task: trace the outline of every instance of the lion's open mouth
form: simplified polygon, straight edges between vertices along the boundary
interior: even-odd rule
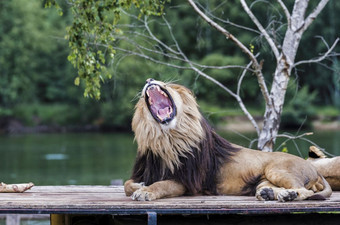
[[[165,124],[169,123],[175,116],[176,114],[176,107],[171,96],[168,91],[156,84],[150,84],[146,89],[145,94],[146,98],[145,99],[150,112],[155,120],[160,123]]]

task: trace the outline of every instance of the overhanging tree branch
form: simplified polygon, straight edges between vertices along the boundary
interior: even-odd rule
[[[148,36],[144,36],[142,33],[142,37],[147,39],[149,41],[153,41],[161,46],[165,49],[172,54],[167,54],[159,50],[154,50],[140,45],[133,41],[129,40],[129,43],[135,46],[139,51],[134,51],[123,49],[124,48],[115,47],[115,50],[120,51],[146,59],[150,61],[162,64],[171,67],[179,69],[187,69],[192,70],[201,76],[211,81],[220,87],[228,93],[237,100],[241,109],[253,125],[258,135],[260,131],[258,125],[253,117],[246,108],[240,95],[240,90],[244,76],[245,76],[247,71],[254,72],[254,71],[250,69],[253,63],[252,61],[246,66],[237,66],[233,65],[229,66],[212,66],[202,65],[192,61],[188,58],[182,50],[172,30],[170,23],[163,17],[163,19],[168,30],[171,38],[174,44],[173,47],[171,47],[160,40],[156,36],[149,27],[147,18],[145,18],[143,22],[138,19],[138,21],[143,23],[148,33]],[[234,92],[220,82],[202,71],[207,68],[215,69],[238,68],[243,68],[243,72],[238,82],[237,93]],[[144,53],[145,50],[147,54],[148,53],[155,53],[153,54],[164,56],[170,59],[179,60],[188,64],[188,67],[178,65],[174,63],[164,62]]]

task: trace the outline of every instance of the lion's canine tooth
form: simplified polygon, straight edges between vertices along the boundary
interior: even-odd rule
[[[161,91],[161,90],[159,86],[155,86],[160,93]]]
[[[161,91],[161,93],[163,96],[168,97],[168,96],[165,92]]]
[[[163,119],[162,118],[158,113],[157,111],[157,116],[162,122]]]

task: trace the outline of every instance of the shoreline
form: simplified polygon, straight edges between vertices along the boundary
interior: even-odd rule
[[[225,118],[223,123],[216,125],[217,130],[226,131],[247,132],[256,132],[256,131],[254,127],[250,121],[244,116],[231,116]],[[312,126],[311,126],[310,130],[333,131],[340,131],[340,120],[335,120],[327,121],[320,119],[322,118],[317,118],[311,122]],[[263,122],[263,118],[255,118],[255,120],[259,126],[260,129],[262,129]]]
[[[120,127],[116,127],[93,125],[89,124],[64,126],[60,125],[47,125],[25,126],[19,121],[15,119],[11,118],[5,123],[0,124],[0,134],[20,134],[43,133],[60,133],[95,132],[126,132],[131,130],[126,128]],[[249,120],[244,116],[228,116],[223,119],[219,124],[215,125],[216,129],[221,131],[244,132],[256,132],[255,128]],[[327,121],[319,118],[312,121],[312,126],[309,130],[330,131],[340,131],[340,120],[331,120]],[[261,117],[254,117],[261,130],[263,122]]]

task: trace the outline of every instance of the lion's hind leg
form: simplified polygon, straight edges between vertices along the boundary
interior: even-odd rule
[[[257,187],[255,196],[258,200],[265,201],[273,200],[277,200],[278,193],[284,189],[282,188],[280,188],[274,185],[270,182],[267,180],[263,180]]]
[[[255,195],[257,199],[262,201],[275,200],[282,202],[297,200],[303,200],[308,198],[314,195],[314,193],[312,190],[308,190],[305,188],[292,188],[288,189],[281,187],[277,187],[267,180],[266,180],[262,182],[261,182],[257,187]]]
[[[262,200],[261,198],[265,199],[266,193],[272,192],[263,188],[271,188],[275,199],[270,198],[269,200],[277,200],[283,202],[297,200],[304,200],[309,198],[314,195],[314,190],[309,190],[306,187],[316,182],[318,178],[311,175],[307,175],[303,176],[299,174],[292,172],[285,168],[281,169],[278,165],[275,165],[275,168],[267,168],[264,175],[264,180],[258,185],[257,190],[257,195],[258,199]],[[305,181],[308,181],[305,185]]]

